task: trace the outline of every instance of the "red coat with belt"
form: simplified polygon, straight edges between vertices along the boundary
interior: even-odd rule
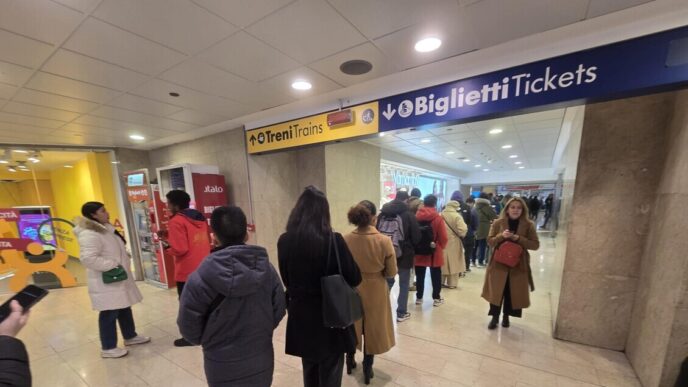
[[[435,208],[421,207],[416,214],[417,222],[426,222],[430,221],[433,232],[433,239],[436,243],[436,247],[433,255],[416,255],[414,259],[415,266],[436,267],[442,267],[444,260],[443,251],[448,242],[448,236],[444,221]]]
[[[174,256],[175,270],[175,281],[180,282],[185,282],[190,274],[195,271],[205,257],[210,254],[210,245],[208,225],[206,218],[199,211],[192,209],[185,209],[173,215],[168,224],[168,242],[170,247],[166,249],[166,253]]]

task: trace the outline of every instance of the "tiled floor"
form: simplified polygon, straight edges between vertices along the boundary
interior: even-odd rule
[[[543,249],[533,254],[533,269],[536,279],[537,291],[532,294],[532,307],[524,311],[524,319],[514,319],[510,329],[487,330],[487,304],[480,297],[484,269],[474,269],[456,290],[442,290],[447,304],[435,309],[429,299],[421,306],[410,305],[412,319],[398,325],[397,346],[386,354],[376,357],[373,386],[454,386],[537,387],[610,386],[627,387],[640,386],[624,354],[555,340],[551,336],[551,319],[548,280],[554,248],[552,240],[543,235]],[[144,302],[134,307],[135,317],[139,333],[153,337],[153,343],[132,348],[128,356],[121,359],[100,359],[96,313],[90,309],[86,287],[55,290],[33,310],[29,324],[19,336],[28,346],[35,386],[66,387],[89,386],[173,386],[188,387],[205,385],[201,352],[199,348],[174,348],[172,342],[178,335],[175,320],[177,308],[176,291],[163,291],[142,283],[138,285],[144,294]],[[297,386],[301,384],[300,359],[284,355],[284,335],[285,319],[276,332],[274,337],[276,356],[274,386]],[[344,386],[363,385],[360,366],[352,376],[344,375]]]

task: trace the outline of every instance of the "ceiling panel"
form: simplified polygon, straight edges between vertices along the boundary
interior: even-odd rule
[[[71,123],[66,125],[58,131],[68,133],[68,135],[73,137],[78,136],[88,135],[95,136],[102,136],[113,137],[120,136],[124,137],[128,136],[127,132],[120,134],[120,130],[116,129],[84,124],[75,123]]]
[[[12,123],[47,128],[56,129],[64,125],[66,123],[64,121],[60,121],[17,114],[4,112],[0,112],[0,122],[7,123]]]
[[[360,44],[366,41],[365,37],[361,34],[326,2],[321,0],[298,0],[247,28],[248,32],[281,51],[287,53],[301,63],[309,63]]]
[[[13,99],[15,101],[23,102],[41,106],[64,110],[81,113],[86,113],[92,110],[98,106],[96,102],[84,100],[48,93],[26,89],[21,89]]]
[[[483,48],[536,33],[577,22],[584,19],[589,0],[570,0],[566,1],[552,0],[526,0],[514,1],[492,0],[483,0],[464,7],[469,20],[478,40],[479,48]]]
[[[331,80],[308,68],[299,68],[299,69],[288,72],[259,83],[265,91],[271,90],[276,93],[287,96],[291,98],[296,99],[324,93],[341,88],[341,86]],[[303,91],[295,90],[290,86],[297,79],[307,79],[312,85],[312,89]]]
[[[621,10],[627,8],[635,6],[646,3],[653,0],[591,0],[589,5],[587,14],[587,18],[592,18],[596,17]]]
[[[178,134],[178,132],[127,122],[115,120],[89,115],[84,115],[75,121],[76,124],[80,124],[116,130],[119,135],[128,136],[131,134],[142,134],[148,138],[168,136]]]
[[[52,135],[45,138],[45,143],[52,144],[60,144],[84,146],[101,146],[105,147],[120,146],[131,146],[133,142],[122,139],[116,139],[116,138],[103,135],[84,135],[74,136],[74,134],[68,131],[64,131],[60,130],[53,133]]]
[[[203,7],[235,25],[244,28],[295,0],[234,0],[230,1],[224,0],[191,0],[195,3]]]
[[[158,44],[98,20],[89,18],[82,25],[70,38],[64,45],[65,48],[85,54],[91,57],[115,64],[149,75],[156,74],[168,68],[184,59],[184,55]]]
[[[424,138],[430,138],[434,137],[432,133],[420,130],[414,130],[396,134],[395,136],[402,139],[408,140]]]
[[[224,20],[187,0],[104,0],[92,15],[98,18],[104,20],[126,30],[187,54],[197,53],[235,32],[237,28]]]
[[[541,112],[532,113],[528,114],[518,115],[511,117],[514,124],[521,124],[538,121],[542,121],[556,119],[561,119],[564,117],[566,109],[562,107],[562,109],[549,110]]]
[[[146,75],[98,60],[73,52],[67,50],[61,49],[54,54],[46,63],[43,67],[42,71],[66,77],[91,83],[117,90],[127,90],[135,87],[145,82],[148,78]]]
[[[139,124],[144,126],[160,128],[172,131],[182,132],[192,130],[197,127],[197,126],[170,119],[127,110],[108,106],[103,106],[91,112],[90,115],[124,121]]]
[[[553,119],[542,121],[536,121],[519,124],[515,125],[519,133],[522,133],[534,130],[545,129],[553,129],[557,130],[561,127],[563,116],[557,119]]]
[[[2,2],[2,12],[0,12],[0,28],[6,29],[28,37],[53,44],[59,43],[63,40],[77,27],[83,16],[83,14],[56,3],[49,0],[7,0]]]
[[[117,91],[83,82],[42,72],[37,72],[31,80],[26,85],[27,88],[47,92],[58,92],[65,96],[103,103],[113,98],[119,94]]]
[[[56,129],[50,128],[36,127],[36,126],[20,124],[12,123],[0,122],[0,130],[5,131],[14,131],[19,136],[29,136],[33,135],[35,137],[44,135],[52,132]]]
[[[78,11],[85,12],[89,10],[102,0],[52,0],[58,3],[62,4]]]
[[[108,102],[108,105],[139,112],[160,116],[166,116],[185,109],[182,107],[173,105],[147,98],[145,98],[129,94],[124,94]]]
[[[9,99],[14,94],[17,89],[17,87],[10,85],[0,83],[0,99]]]
[[[266,79],[299,67],[299,63],[291,58],[259,40],[244,32],[239,32],[197,56],[205,61],[249,80],[258,81]],[[250,53],[250,55],[237,55],[237,53]]]
[[[17,86],[21,86],[30,77],[34,70],[21,66],[15,65],[10,63],[0,61],[0,83],[3,83]]]
[[[51,45],[21,36],[4,30],[0,30],[0,60],[16,64],[36,68],[49,56],[53,49]]]
[[[368,80],[381,77],[398,71],[393,62],[387,59],[383,53],[370,43],[366,43],[361,45],[326,58],[312,64],[308,66],[342,85],[348,86]],[[370,72],[360,75],[351,75],[343,73],[340,69],[341,64],[351,60],[365,60],[372,64],[372,68]]]
[[[201,126],[205,126],[213,124],[227,120],[227,118],[222,116],[204,112],[198,110],[186,109],[168,116],[168,118],[192,124]]]
[[[77,118],[80,114],[68,111],[50,108],[34,105],[16,102],[9,102],[4,106],[3,111],[6,112],[38,117],[67,122]]]
[[[473,130],[465,124],[458,125],[444,126],[427,130],[436,135],[440,135],[451,134],[471,132]]]

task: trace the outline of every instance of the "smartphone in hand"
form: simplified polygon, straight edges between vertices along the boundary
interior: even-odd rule
[[[12,300],[17,300],[25,312],[29,310],[34,305],[48,294],[48,291],[35,285],[29,285],[13,296],[0,306],[0,322],[6,319],[10,315],[11,311],[10,304]]]

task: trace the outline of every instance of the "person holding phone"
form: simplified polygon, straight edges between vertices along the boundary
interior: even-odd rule
[[[93,309],[99,311],[99,331],[103,358],[119,358],[128,354],[128,350],[117,347],[117,338],[116,323],[118,322],[124,338],[124,344],[128,346],[147,343],[151,340],[150,337],[140,336],[136,332],[131,306],[142,301],[142,296],[135,283],[130,268],[130,257],[126,251],[124,238],[109,222],[109,215],[103,203],[97,202],[88,202],[83,205],[81,210],[83,217],[77,220],[78,225],[74,231],[77,236],[80,247],[80,261],[87,269],[87,277],[88,289]],[[123,269],[126,273],[126,279],[113,282],[106,283],[103,274],[117,268]]]
[[[28,310],[24,313],[23,308],[17,300],[12,300],[10,304],[10,313],[0,324],[0,386],[31,386],[32,381],[29,364],[29,359],[24,343],[15,337],[28,322],[29,314]]]

